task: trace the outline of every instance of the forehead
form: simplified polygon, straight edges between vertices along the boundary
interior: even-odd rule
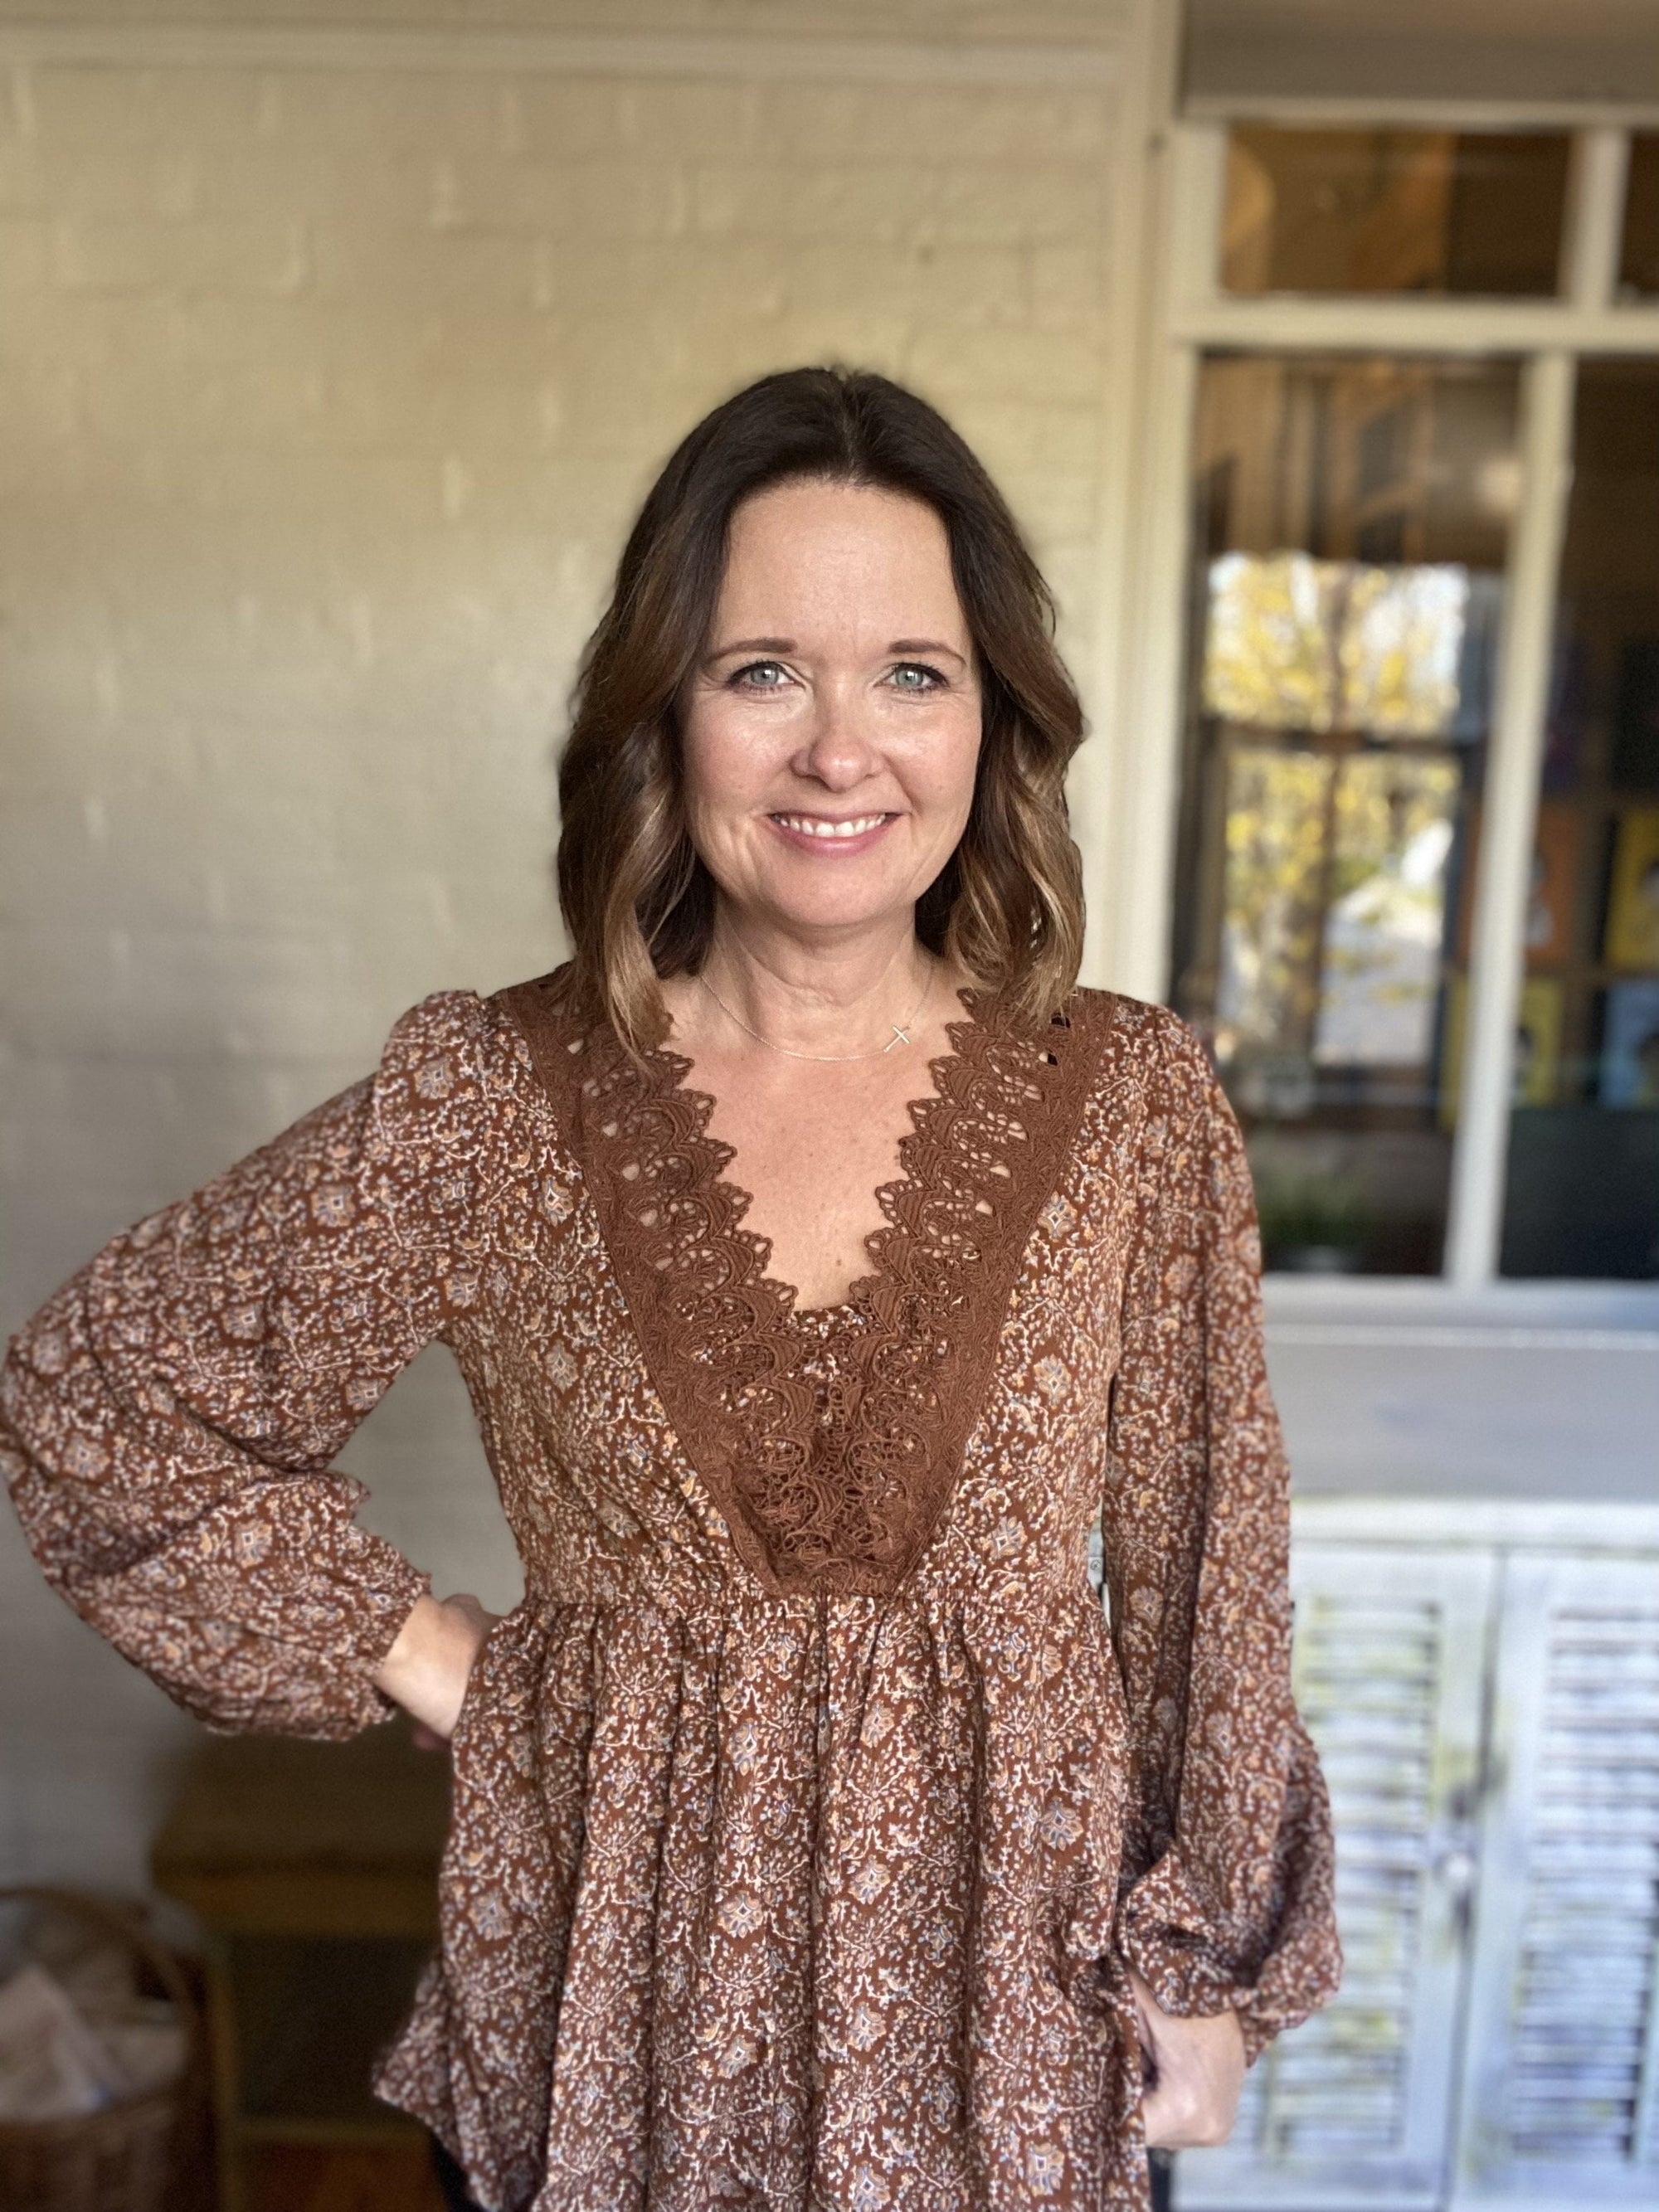
[[[880,488],[812,481],[773,486],[742,501],[732,515],[720,599],[721,617],[769,601],[798,600],[817,613],[885,612],[897,601],[960,629],[965,626],[954,585],[948,536],[939,514],[923,501]]]

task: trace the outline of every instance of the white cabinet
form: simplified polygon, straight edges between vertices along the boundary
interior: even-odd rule
[[[1487,1797],[1471,1976],[1468,2109],[1458,2148],[1459,2205],[1522,2202],[1577,2212],[1587,2205],[1659,2206],[1659,1571],[1654,1561],[1571,1558],[1507,1560],[1497,1656],[1491,1768],[1498,1783]]]
[[[1322,1755],[1339,1831],[1338,1909],[1347,1966],[1341,1996],[1325,2013],[1272,2045],[1249,2076],[1238,2128],[1225,2150],[1182,2154],[1175,2191],[1181,2212],[1468,2212],[1500,2204],[1542,2212],[1584,2212],[1601,2204],[1659,2209],[1659,1512],[1334,1500],[1298,1506],[1294,1562],[1297,1698]]]

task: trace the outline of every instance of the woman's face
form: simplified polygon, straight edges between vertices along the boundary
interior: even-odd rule
[[[738,911],[788,931],[836,936],[908,913],[948,860],[969,818],[981,738],[981,693],[970,635],[954,586],[945,526],[927,504],[881,489],[805,481],[774,487],[744,501],[732,517],[727,562],[704,653],[691,680],[682,717],[684,793],[690,836],[722,895]]]

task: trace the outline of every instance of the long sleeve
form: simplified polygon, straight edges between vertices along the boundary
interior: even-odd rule
[[[1103,1524],[1112,1626],[1131,1718],[1132,1766],[1118,1942],[1166,2010],[1186,2015],[1237,2008],[1249,2057],[1334,1995],[1341,1965],[1333,1906],[1334,1850],[1328,1797],[1313,1747],[1296,1711],[1290,1684],[1289,1475],[1263,1356],[1256,1215],[1243,1142],[1230,1105],[1191,1032],[1167,1016],[1147,1110],[1136,1246],[1126,1284],[1121,1362],[1114,1389]]]
[[[396,1024],[374,1074],[343,1091],[198,1191],[117,1237],[58,1292],[14,1340],[0,1377],[0,1458],[23,1529],[46,1577],[71,1607],[173,1698],[213,1727],[343,1738],[385,1717],[391,1706],[370,1678],[429,1578],[353,1518],[362,1488],[330,1464],[396,1375],[470,1297],[464,1240],[482,1030],[480,1003],[471,993],[430,998]]]

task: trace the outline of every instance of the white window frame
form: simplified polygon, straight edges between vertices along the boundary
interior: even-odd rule
[[[1659,112],[1589,116],[1486,105],[1249,100],[1210,112],[1176,113],[1175,46],[1167,33],[1146,63],[1141,339],[1127,496],[1129,604],[1114,630],[1113,719],[1121,739],[1113,798],[1113,979],[1139,996],[1167,997],[1182,722],[1190,453],[1200,362],[1206,352],[1301,350],[1510,357],[1522,364],[1518,442],[1522,485],[1511,532],[1472,944],[1462,1104],[1455,1139],[1443,1273],[1410,1280],[1410,1291],[1460,1298],[1544,1287],[1498,1278],[1516,1010],[1524,969],[1524,894],[1535,827],[1559,565],[1569,494],[1577,363],[1583,358],[1659,355],[1659,302],[1620,302],[1615,295],[1631,136],[1659,127]],[[1225,295],[1218,281],[1228,130],[1246,120],[1300,126],[1569,129],[1573,143],[1559,296],[1540,301]],[[1655,1296],[1648,1285],[1549,1284],[1556,1304],[1624,1298],[1645,1315]],[[1322,1304],[1374,1301],[1387,1287],[1372,1277],[1308,1291]]]

